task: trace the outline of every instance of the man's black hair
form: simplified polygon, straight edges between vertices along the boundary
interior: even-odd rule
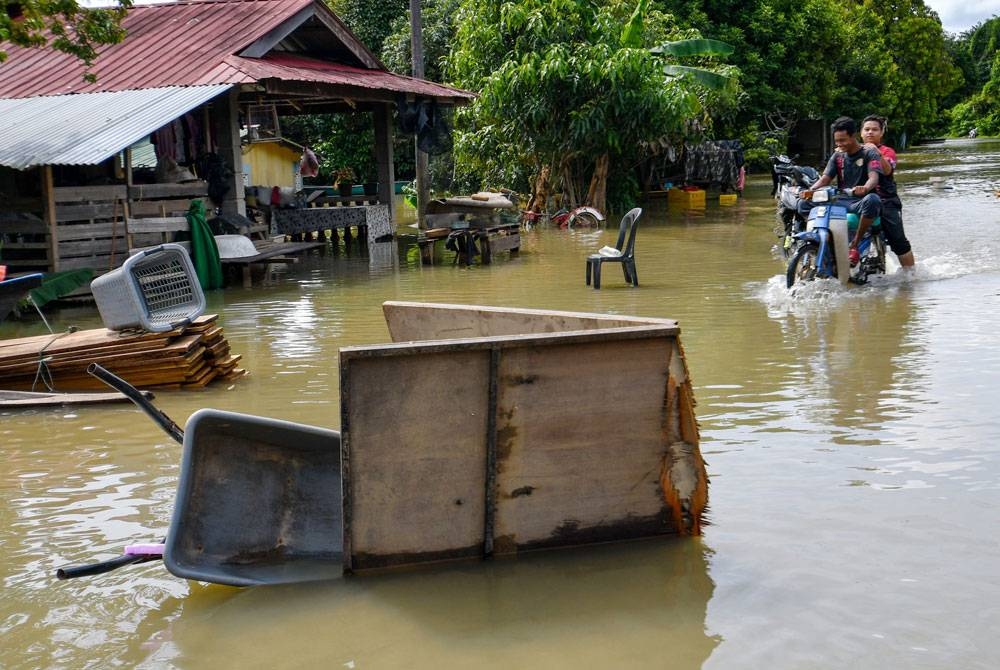
[[[841,116],[834,120],[834,121],[831,125],[831,129],[832,133],[836,133],[838,131],[844,131],[853,137],[857,131],[856,123],[851,117]]]
[[[870,121],[873,121],[879,124],[880,128],[883,132],[887,130],[887,118],[883,116],[873,114],[865,117],[862,122],[862,125]]]

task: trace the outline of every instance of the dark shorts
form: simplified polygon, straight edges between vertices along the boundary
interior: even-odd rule
[[[890,248],[897,256],[901,256],[911,251],[911,245],[905,235],[903,225],[900,200],[896,198],[890,198],[882,200],[881,226],[883,233]]]
[[[880,216],[882,208],[882,202],[879,196],[874,193],[869,193],[862,198],[844,197],[838,198],[835,204],[846,207],[849,212],[856,214],[861,217],[868,217],[872,219]],[[800,199],[797,204],[797,211],[802,218],[808,218],[809,211],[816,205],[810,200]]]

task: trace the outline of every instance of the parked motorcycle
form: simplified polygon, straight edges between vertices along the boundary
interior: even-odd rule
[[[605,216],[595,208],[587,206],[581,206],[570,210],[563,208],[551,215],[527,211],[522,213],[522,222],[528,225],[533,224],[545,219],[561,228],[596,227],[605,221]]]
[[[836,278],[843,284],[851,283],[864,284],[872,274],[885,274],[885,243],[880,224],[880,217],[875,220],[858,245],[859,261],[854,267],[849,262],[849,241],[860,222],[856,214],[848,213],[846,206],[837,203],[838,196],[850,196],[851,190],[826,187],[813,191],[811,197],[815,206],[810,210],[804,230],[792,235],[793,244],[791,256],[786,273],[787,287],[821,278]]]
[[[796,205],[800,194],[820,178],[817,170],[809,166],[799,166],[794,163],[795,158],[782,155],[772,156],[772,195],[777,199],[777,213],[778,225],[774,231],[780,240],[780,247],[784,256],[788,257],[792,248],[793,235],[803,230],[806,222],[797,214]]]

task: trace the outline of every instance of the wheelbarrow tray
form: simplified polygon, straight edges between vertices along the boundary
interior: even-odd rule
[[[164,549],[164,562],[170,573],[183,578],[239,586],[310,581],[339,577],[342,573],[342,510],[340,434],[335,431],[273,419],[203,408],[190,417],[185,428],[182,465],[174,510]]]

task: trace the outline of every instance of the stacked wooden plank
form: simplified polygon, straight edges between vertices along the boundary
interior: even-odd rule
[[[48,390],[46,383],[55,391],[106,391],[108,387],[85,371],[89,364],[97,363],[137,387],[146,389],[193,388],[203,387],[214,380],[230,380],[244,375],[246,371],[238,366],[241,356],[232,354],[222,328],[216,324],[217,315],[203,315],[187,327],[164,333],[134,332],[116,332],[101,328],[6,340],[0,340],[0,388],[12,390]]]

